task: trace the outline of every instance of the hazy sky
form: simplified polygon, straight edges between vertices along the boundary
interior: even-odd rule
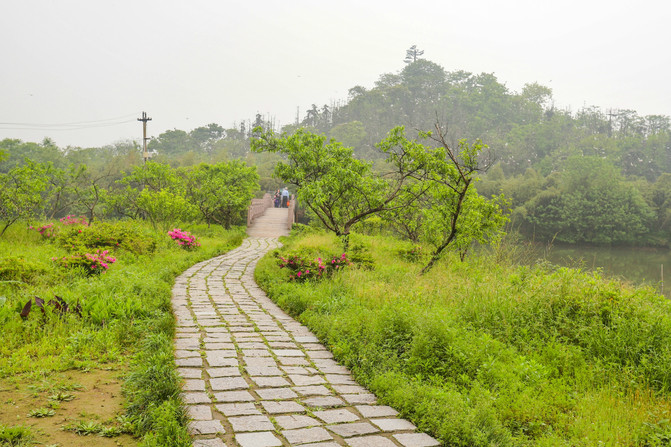
[[[147,126],[150,137],[172,128],[188,130],[214,122],[226,127],[256,115],[273,116],[281,124],[294,122],[298,106],[302,119],[308,106],[346,99],[348,89],[356,85],[372,88],[380,74],[401,71],[406,49],[414,44],[425,51],[424,57],[450,70],[493,73],[512,91],[519,91],[525,83],[536,82],[552,88],[556,106],[576,110],[585,105],[636,110],[641,115],[671,115],[671,7],[661,0],[560,0],[442,0],[386,1],[351,0],[188,0],[0,0],[0,137],[40,142],[47,135],[60,146],[102,146],[123,139],[141,139],[141,124],[136,120],[144,110],[152,120]]]

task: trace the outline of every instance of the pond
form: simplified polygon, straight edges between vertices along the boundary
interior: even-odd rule
[[[601,269],[605,276],[619,278],[637,285],[645,284],[653,286],[667,297],[671,297],[671,250],[664,248],[634,247],[606,247],[553,245],[549,248],[536,246],[538,257],[544,257],[553,264],[590,270]],[[666,286],[664,286],[664,278],[666,278]]]

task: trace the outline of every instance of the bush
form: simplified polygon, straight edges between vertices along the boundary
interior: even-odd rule
[[[9,258],[0,259],[0,281],[18,281],[26,283],[31,283],[40,276],[44,275],[47,271],[46,267],[37,263],[18,257],[7,257]]]
[[[304,254],[294,253],[289,253],[285,257],[276,252],[279,268],[287,268],[290,272],[289,279],[300,282],[311,280],[319,279],[332,276],[334,273],[343,269],[351,264],[345,253],[339,256],[331,256],[329,260],[323,261],[321,257],[313,258],[307,258]]]
[[[91,249],[125,250],[137,255],[150,254],[158,248],[158,237],[152,232],[135,223],[122,221],[113,223],[98,222],[88,226],[72,226],[62,229],[57,236],[58,241],[66,248],[72,251],[84,251]]]
[[[68,256],[59,259],[57,258],[52,258],[52,260],[56,261],[63,267],[72,269],[73,268],[81,268],[89,276],[104,273],[108,269],[110,264],[116,262],[116,258],[112,257],[107,250],[97,250],[93,253],[81,253]]]

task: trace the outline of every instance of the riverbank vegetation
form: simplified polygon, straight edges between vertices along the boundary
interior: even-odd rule
[[[128,435],[139,438],[145,446],[191,446],[179,395],[181,383],[175,371],[173,350],[174,322],[170,301],[172,285],[176,276],[195,263],[226,252],[240,243],[245,234],[239,226],[226,231],[222,227],[193,224],[178,234],[198,242],[187,246],[162,231],[156,231],[149,222],[113,221],[88,223],[84,218],[70,218],[29,227],[20,223],[10,226],[0,241],[0,331],[3,335],[0,350],[0,443],[12,441],[9,445],[34,445],[27,441],[63,445],[88,445],[86,440],[77,438],[90,434],[104,436],[95,443],[112,446],[118,440],[126,446],[139,443]]]
[[[503,244],[490,251],[479,251],[463,260],[453,251],[425,275],[419,274],[427,256],[420,246],[386,236],[353,234],[347,258],[353,261],[328,278],[317,276],[299,282],[294,271],[281,267],[287,259],[338,259],[341,247],[336,236],[303,227],[257,265],[256,278],[272,298],[301,322],[307,325],[382,403],[392,405],[417,425],[450,446],[555,446],[590,445],[647,446],[666,445],[671,437],[671,349],[671,304],[650,289],[625,287],[598,274],[541,263],[523,267],[516,264],[516,249]]]

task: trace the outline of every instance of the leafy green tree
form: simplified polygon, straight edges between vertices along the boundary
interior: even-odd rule
[[[230,162],[224,162],[213,165],[201,164],[191,169],[186,172],[186,195],[189,200],[198,210],[203,220],[209,224],[215,223],[227,229],[233,224],[242,220],[251,200],[259,188],[259,177],[254,167],[249,167],[243,162],[235,160]]]
[[[274,174],[285,182],[296,186],[299,201],[309,209],[320,221],[324,226],[342,239],[346,249],[352,227],[368,217],[399,205],[395,202],[410,179],[421,176],[425,171],[423,167],[423,146],[410,142],[402,146],[384,145],[383,149],[393,170],[385,176],[376,175],[371,168],[371,164],[354,158],[352,150],[333,140],[326,144],[326,137],[300,129],[292,135],[284,134],[278,138],[271,132],[263,132],[259,128],[260,136],[252,141],[252,150],[260,152],[275,152],[286,156],[287,161],[278,162]]]
[[[24,165],[14,167],[6,173],[0,173],[0,226],[0,237],[13,224],[20,220],[27,220],[34,216],[41,206],[43,201],[42,193],[47,186],[46,182],[45,167],[28,160]]]
[[[451,149],[446,140],[445,130],[437,124],[435,134],[424,133],[419,136],[431,138],[439,147],[432,149],[421,146],[426,159],[426,176],[410,175],[417,182],[413,184],[418,201],[409,201],[403,205],[404,219],[412,225],[433,248],[430,259],[421,272],[427,273],[441,257],[448,246],[460,250],[463,256],[473,242],[490,243],[498,239],[503,233],[503,228],[507,220],[502,208],[505,203],[502,196],[492,199],[487,199],[479,195],[473,186],[477,179],[476,174],[479,169],[478,156],[486,146],[479,141],[470,146],[466,140],[460,140],[458,150]],[[418,143],[408,141],[401,128],[392,131],[387,139],[379,144],[383,150],[390,146],[408,147],[410,145],[415,148],[402,151],[402,154],[411,154],[419,160]]]

